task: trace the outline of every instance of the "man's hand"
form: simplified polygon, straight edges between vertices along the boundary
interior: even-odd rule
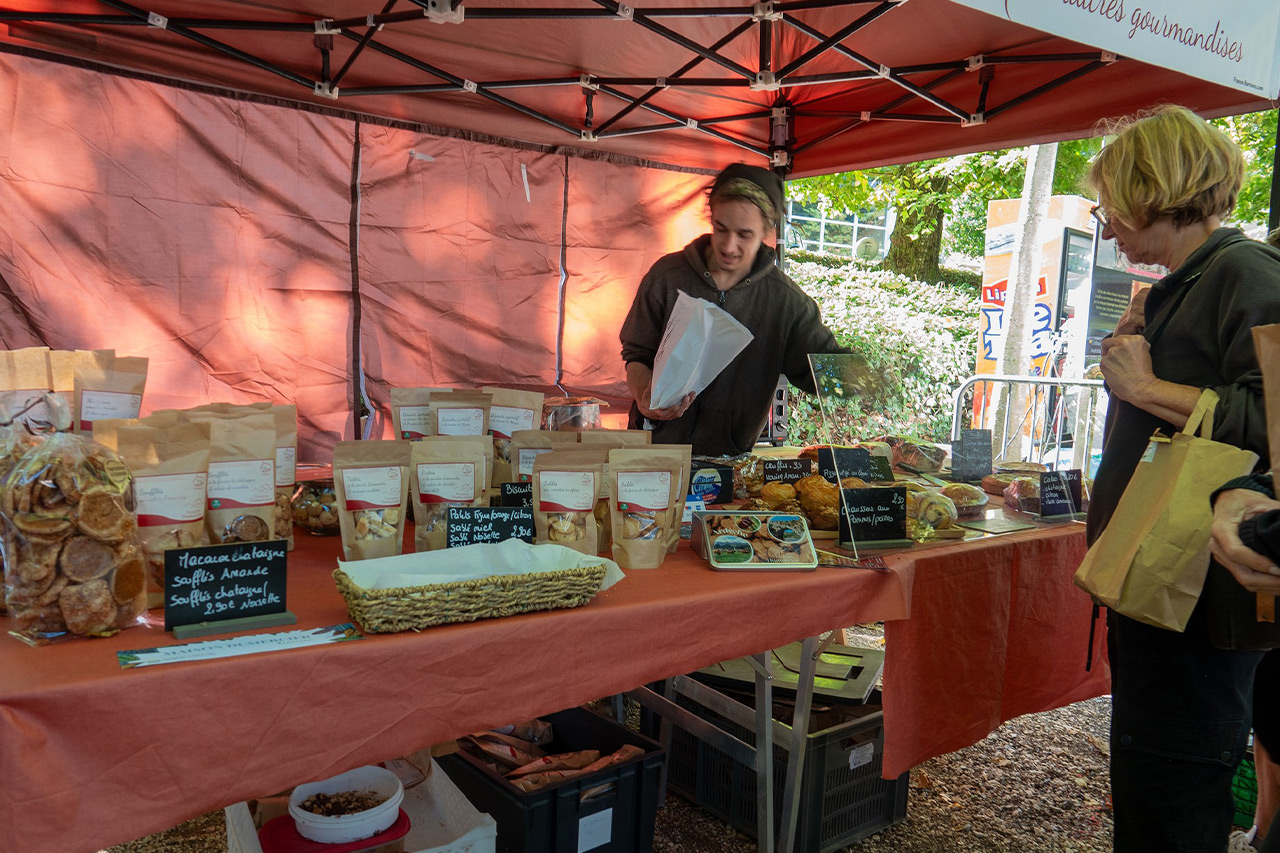
[[[664,421],[677,419],[687,411],[696,396],[691,391],[675,405],[662,409],[653,409],[649,408],[651,388],[647,386],[641,397],[637,401],[638,410],[648,419],[654,421]]]
[[[673,420],[683,415],[693,402],[695,394],[691,392],[674,405],[663,409],[654,409],[650,407],[652,384],[652,370],[639,362],[629,362],[627,366],[627,381],[641,415],[652,421],[664,421]]]
[[[1250,489],[1231,489],[1220,494],[1215,503],[1210,550],[1215,559],[1232,573],[1238,582],[1251,592],[1280,595],[1280,570],[1268,558],[1244,545],[1239,536],[1239,524],[1246,519],[1264,512],[1280,509],[1280,502]]]
[[[1141,334],[1145,327],[1145,320],[1144,315],[1145,305],[1151,289],[1149,285],[1137,291],[1133,296],[1126,310],[1122,315],[1112,333],[1115,336],[1121,336]]]
[[[1102,341],[1100,369],[1111,393],[1126,402],[1135,403],[1140,399],[1142,392],[1157,381],[1152,369],[1149,343],[1140,335],[1130,334],[1126,335],[1114,335]]]

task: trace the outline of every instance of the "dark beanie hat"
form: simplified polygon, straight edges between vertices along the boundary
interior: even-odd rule
[[[740,163],[735,163],[728,166],[718,174],[712,188],[712,194],[730,180],[743,179],[755,184],[763,190],[774,205],[776,216],[781,218],[785,211],[785,194],[783,181],[777,174],[767,168]]]

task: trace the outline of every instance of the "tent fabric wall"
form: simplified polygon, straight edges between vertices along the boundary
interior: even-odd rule
[[[361,208],[359,246],[364,364],[368,394],[382,414],[373,434],[390,436],[389,388],[428,386],[469,387],[487,384],[541,389],[554,384],[558,320],[559,260],[564,177],[563,158],[424,135],[397,129],[366,125],[361,132]],[[525,198],[524,175],[528,174],[529,200]]]
[[[566,226],[566,302],[562,367],[564,383],[595,395],[630,398],[624,387],[619,385],[620,345],[618,334],[640,280],[651,265],[663,255],[683,247],[692,238],[709,230],[705,192],[712,178],[699,174],[680,174],[652,168],[620,169],[610,163],[568,159],[571,193]]]
[[[0,293],[13,309],[0,313],[0,347],[106,348],[151,359],[144,411],[218,400],[296,402],[299,407],[301,460],[326,460],[335,441],[352,437],[353,292],[358,289],[364,388],[374,412],[373,436],[387,434],[389,387],[505,385],[623,398],[626,393],[616,336],[646,266],[701,231],[708,176],[429,135],[402,128],[233,99],[6,54],[0,57],[0,186]],[[358,205],[355,258],[360,276],[352,287],[352,199]]]
[[[304,459],[341,437],[347,420],[350,302],[347,226],[350,124],[310,114],[197,95],[172,88],[6,56],[0,63],[0,201],[0,275],[15,310],[0,312],[0,347],[44,345],[59,349],[114,348],[122,355],[150,358],[146,409],[187,406],[206,401],[298,401]]]

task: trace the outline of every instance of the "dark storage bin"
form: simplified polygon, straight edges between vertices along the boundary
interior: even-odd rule
[[[596,749],[602,757],[629,743],[645,749],[642,756],[588,775],[577,777],[531,792],[523,792],[464,752],[440,757],[436,760],[453,782],[480,811],[489,813],[497,822],[497,853],[649,853],[652,849],[664,752],[658,743],[593,712],[576,708],[541,717],[553,725],[553,741],[545,748],[549,753]]]
[[[795,850],[830,853],[906,818],[908,773],[890,781],[881,778],[883,751],[883,715],[878,691],[871,694],[869,704],[842,704],[816,698],[807,741],[798,808]],[[756,772],[673,724],[668,766],[668,787],[752,837],[757,835]],[[681,695],[678,703],[749,744],[755,745],[755,734]],[[774,759],[775,831],[781,820],[788,753],[775,744]],[[774,718],[788,719],[792,711],[790,701],[775,701]],[[744,704],[753,705],[753,696],[735,691],[732,695]]]

